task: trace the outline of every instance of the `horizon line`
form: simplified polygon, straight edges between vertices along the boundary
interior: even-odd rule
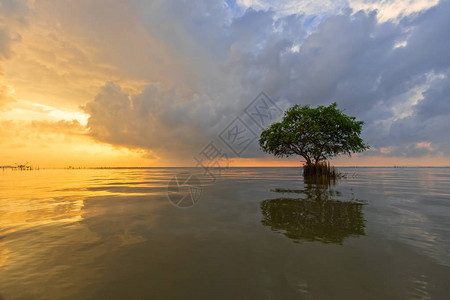
[[[94,167],[37,167],[30,170],[70,170],[95,169],[145,169],[168,168],[196,168],[200,169],[203,167],[197,166],[147,166],[143,167],[133,166],[98,166]],[[352,166],[348,165],[337,165],[331,167],[342,168],[450,168],[450,165],[446,166],[438,166],[428,165],[424,166],[414,165],[382,165],[384,166],[366,165],[362,166],[356,165]],[[232,166],[228,167],[208,167],[214,169],[225,169],[223,170],[234,168],[300,168],[304,166]],[[0,169],[17,169],[13,166],[6,165],[4,166],[0,166]]]

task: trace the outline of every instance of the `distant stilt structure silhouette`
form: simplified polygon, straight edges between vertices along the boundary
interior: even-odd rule
[[[31,165],[30,166],[28,161],[26,164],[19,164],[15,163],[16,167],[15,165],[14,169],[23,171],[24,170],[31,170],[33,169]]]

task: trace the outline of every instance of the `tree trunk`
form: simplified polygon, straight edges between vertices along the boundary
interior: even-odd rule
[[[310,158],[305,158],[306,160],[306,162],[308,166],[312,166],[312,162]]]

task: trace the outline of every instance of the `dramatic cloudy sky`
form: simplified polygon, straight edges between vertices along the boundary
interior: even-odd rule
[[[298,158],[276,161],[259,150],[256,140],[236,155],[219,137],[237,117],[258,135],[261,129],[245,113],[245,108],[263,90],[281,110],[295,104],[327,105],[335,101],[345,112],[365,121],[363,137],[372,148],[363,154],[335,160],[336,165],[450,165],[450,1],[420,0],[379,1],[365,0],[330,1],[324,0],[206,0],[192,1],[174,0],[132,1],[98,0],[94,1],[0,0],[0,166],[28,161],[41,167],[82,166],[160,166],[195,165],[195,158],[211,141],[229,156],[233,165],[297,165]]]

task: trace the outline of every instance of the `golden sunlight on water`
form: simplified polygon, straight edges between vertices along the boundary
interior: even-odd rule
[[[15,230],[55,223],[57,222],[70,223],[80,221],[82,218],[83,199],[90,193],[83,187],[86,179],[83,175],[74,173],[73,174],[60,170],[43,171],[24,172],[16,171],[6,171],[7,174],[3,173],[1,184],[2,196],[2,200],[0,208],[2,212],[2,217],[0,221],[0,228],[16,231]],[[64,190],[63,186],[72,186],[72,191]],[[47,177],[51,171],[51,180]],[[74,188],[78,190],[76,194],[73,193]],[[97,194],[103,194],[100,190]]]
[[[2,267],[6,262],[8,258],[9,250],[10,249],[6,248],[6,243],[1,241],[0,241],[0,267]]]
[[[157,172],[153,172],[152,178],[146,178],[142,172],[113,170],[45,170],[24,172],[7,170],[1,173],[0,190],[2,191],[0,199],[0,274],[0,282],[9,282],[13,298],[32,295],[37,298],[45,297],[48,292],[55,300],[75,293],[99,276],[99,268],[95,266],[95,260],[118,247],[144,242],[146,238],[129,232],[125,224],[121,229],[105,235],[106,228],[97,232],[90,227],[92,220],[103,215],[107,218],[119,210],[126,210],[124,203],[120,204],[112,198],[122,195],[150,195],[160,188]],[[88,197],[91,202],[95,199],[108,199],[112,207],[84,203]],[[15,285],[18,279],[26,288]],[[149,217],[146,221],[148,225],[153,218]],[[46,282],[53,282],[50,287]],[[70,276],[66,278],[69,270]]]
[[[234,168],[224,172],[217,182],[202,185],[202,197],[196,205],[187,209],[179,209],[169,202],[167,191],[170,178],[180,172],[195,172],[190,169],[137,169],[0,171],[0,299],[232,299],[236,298],[265,299],[441,299],[450,292],[447,284],[450,279],[449,185],[450,173],[449,169],[359,169],[357,176],[327,185],[304,181],[297,168]]]

